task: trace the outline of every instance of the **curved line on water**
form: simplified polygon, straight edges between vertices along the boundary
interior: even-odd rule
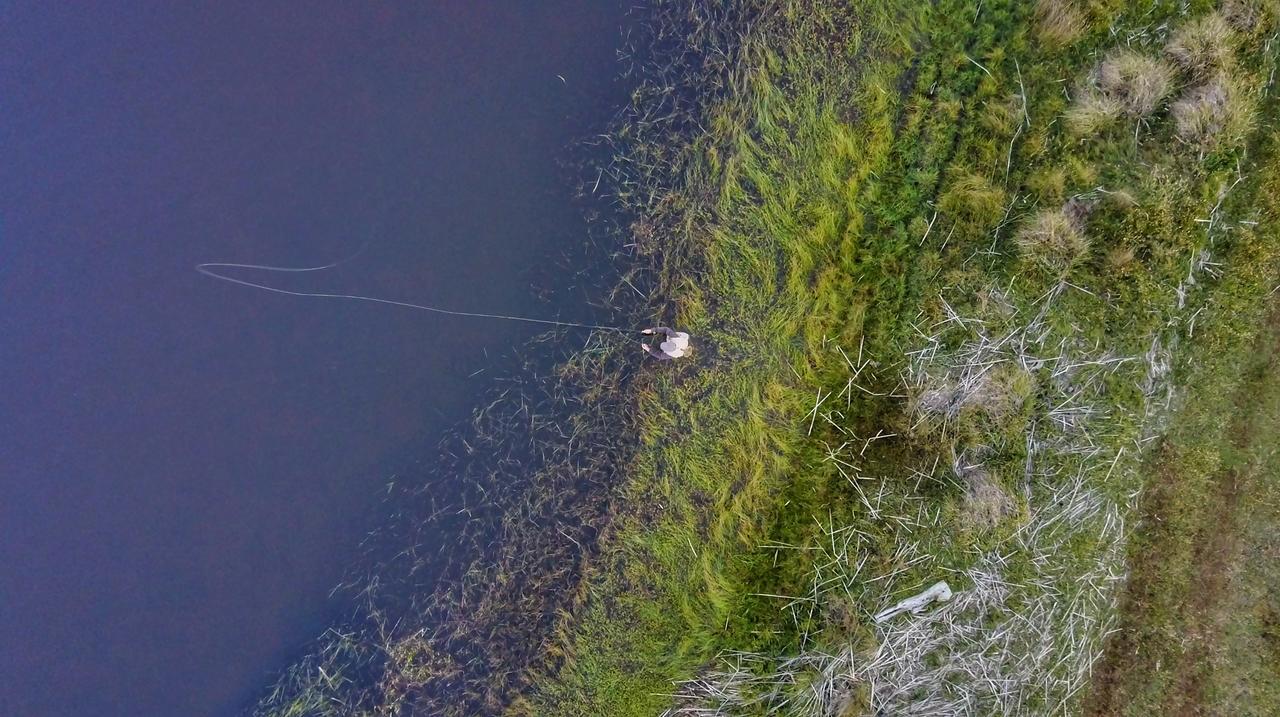
[[[317,298],[341,299],[389,305],[453,316],[509,320],[550,325],[605,330],[626,333],[624,329],[617,327],[489,313],[450,310],[437,307],[370,296],[321,292],[309,292],[289,290],[234,277],[220,273],[215,269],[243,269],[295,273],[317,271],[333,268],[354,259],[367,247],[367,243],[354,254],[334,263],[313,267],[280,267],[240,263],[220,262],[206,262],[195,265],[195,270],[202,274],[219,280],[283,295]]]

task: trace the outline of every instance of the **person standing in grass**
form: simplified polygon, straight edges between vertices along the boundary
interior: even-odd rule
[[[647,336],[660,335],[666,337],[656,347],[644,341],[640,342],[642,349],[650,355],[660,360],[673,360],[687,355],[691,349],[689,341],[689,333],[675,331],[666,327],[656,327],[643,330],[641,334]]]

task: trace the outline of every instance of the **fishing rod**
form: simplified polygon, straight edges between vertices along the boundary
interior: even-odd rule
[[[333,268],[355,258],[366,247],[362,247],[355,254],[333,263],[315,267],[286,267],[224,262],[208,262],[197,264],[194,269],[202,274],[219,280],[283,295],[306,297],[350,300],[395,306],[453,316],[507,320],[558,326],[594,329],[630,334],[630,330],[618,327],[490,313],[451,310],[433,306],[363,295],[288,290],[219,273],[218,269],[240,269],[292,273],[312,272]]]

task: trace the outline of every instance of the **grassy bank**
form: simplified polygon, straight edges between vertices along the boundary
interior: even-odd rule
[[[1241,225],[1241,232],[1266,234],[1238,242],[1230,271],[1205,309],[1203,329],[1191,339],[1182,380],[1187,394],[1143,471],[1148,480],[1141,506],[1141,521],[1129,548],[1130,577],[1122,604],[1122,617],[1099,671],[1087,710],[1090,714],[1211,714],[1264,715],[1279,710],[1280,598],[1274,535],[1280,524],[1280,469],[1275,448],[1280,437],[1280,307],[1273,292],[1280,279],[1280,194],[1280,165],[1260,167],[1260,187],[1251,205],[1260,223]],[[1265,154],[1271,156],[1279,136],[1271,126]]]
[[[600,339],[566,364],[538,401],[505,400],[459,454],[499,454],[504,469],[467,478],[483,510],[432,511],[481,528],[460,533],[483,542],[447,580],[405,606],[370,598],[368,626],[336,637],[295,671],[260,712],[268,715],[494,713],[549,715],[760,714],[1047,714],[1077,709],[1114,618],[1129,531],[1159,438],[1184,386],[1234,371],[1231,360],[1184,368],[1202,352],[1237,356],[1267,290],[1264,281],[1279,244],[1271,211],[1260,211],[1276,156],[1264,107],[1275,62],[1275,10],[1264,2],[972,1],[712,0],[694,3],[665,0],[652,4],[652,40],[634,105],[606,142],[616,155],[598,173],[631,223],[617,244],[631,270],[618,291],[644,296],[644,316],[691,331],[697,358],[649,366],[634,346]],[[943,578],[956,593],[950,603],[919,616],[876,623],[875,613]],[[418,573],[420,540],[409,525],[399,575]]]
[[[664,285],[681,323],[702,340],[703,362],[675,366],[657,378],[639,405],[643,441],[615,503],[618,514],[589,573],[579,604],[564,616],[555,658],[517,710],[533,714],[654,714],[663,710],[833,714],[867,709],[1043,713],[1076,705],[1109,622],[1142,460],[1174,394],[1170,366],[1185,359],[1185,345],[1238,243],[1274,243],[1274,237],[1241,231],[1268,149],[1252,140],[1271,65],[1266,9],[1175,4],[942,2],[932,6],[806,2],[759,14],[727,52],[726,93],[707,107],[698,132],[647,196],[670,252]],[[962,593],[948,608],[916,623],[874,624],[871,614],[941,577]]]

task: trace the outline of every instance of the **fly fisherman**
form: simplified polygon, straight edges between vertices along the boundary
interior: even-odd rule
[[[656,327],[643,330],[641,334],[647,336],[660,335],[666,337],[655,347],[643,341],[640,342],[642,349],[650,355],[660,360],[670,360],[686,356],[691,349],[689,342],[689,333],[679,332],[666,327]]]

